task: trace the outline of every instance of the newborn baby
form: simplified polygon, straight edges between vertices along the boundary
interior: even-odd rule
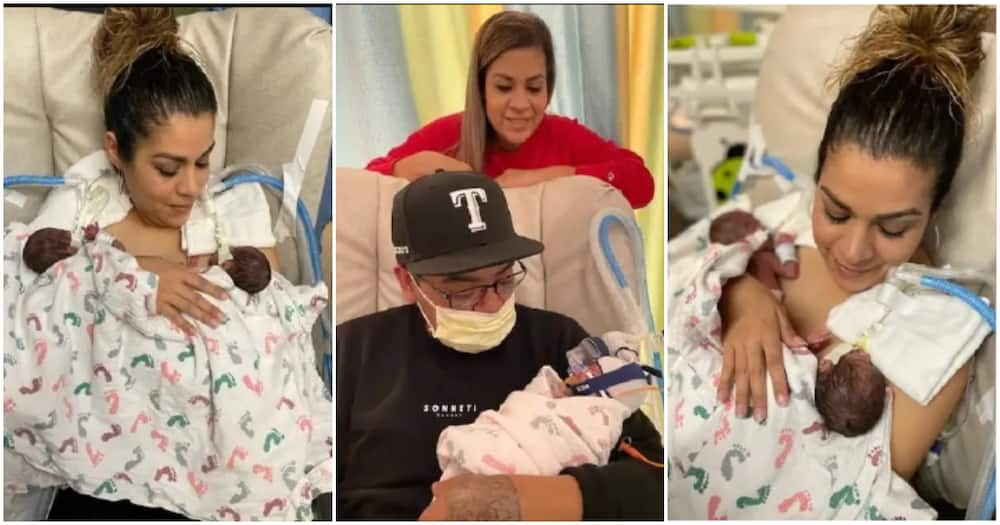
[[[780,233],[775,236],[769,235],[767,240],[751,257],[746,269],[747,273],[753,276],[777,295],[780,295],[779,277],[795,280],[798,276],[798,263],[795,257],[795,237],[788,234]],[[710,225],[709,236],[711,242],[726,245],[737,243],[765,227],[750,213],[740,209],[724,213],[713,219]]]
[[[550,366],[545,366],[524,389],[511,393],[498,410],[485,411],[471,424],[447,427],[439,436],[437,453],[443,480],[465,473],[492,474],[556,475],[567,467],[585,464],[605,465],[620,437],[623,421],[638,408],[649,390],[656,390],[645,368],[637,363],[635,345],[623,346],[622,341],[635,340],[625,334],[612,332],[600,338],[589,338],[567,353],[570,365],[566,382]]]
[[[887,381],[881,372],[875,367],[868,352],[858,347],[845,343],[840,343],[825,356],[817,356],[819,363],[815,389],[815,405],[827,429],[848,437],[863,435],[872,430],[881,418],[885,408]]]
[[[49,227],[40,229],[30,235],[24,247],[23,258],[26,265],[40,275],[57,262],[75,254],[79,249],[72,244],[71,233],[67,230]],[[271,269],[266,256],[257,248],[246,246],[230,248],[233,258],[222,263],[221,267],[228,273],[237,287],[250,294],[255,294],[267,287],[271,279]],[[218,265],[218,254],[208,256],[189,257],[188,264],[192,266],[201,267]],[[85,228],[84,237],[88,240],[95,240],[98,229],[96,223]],[[114,244],[117,248],[125,251],[124,247],[117,239]]]

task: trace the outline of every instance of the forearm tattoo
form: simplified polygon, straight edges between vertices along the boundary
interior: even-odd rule
[[[480,521],[521,521],[521,509],[516,489],[510,478],[506,476],[469,476],[461,485],[454,488],[448,495],[448,519],[453,520]]]

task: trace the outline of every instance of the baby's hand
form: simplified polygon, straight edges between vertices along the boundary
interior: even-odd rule
[[[230,276],[236,286],[252,295],[266,288],[271,279],[271,270],[268,260],[262,251],[252,247],[232,247],[231,251],[233,259],[222,263],[222,267]]]
[[[23,251],[23,260],[29,268],[39,274],[43,273],[54,264],[60,260],[67,258],[77,253],[78,248],[71,246],[71,235],[69,231],[55,228],[42,228],[29,236]]]

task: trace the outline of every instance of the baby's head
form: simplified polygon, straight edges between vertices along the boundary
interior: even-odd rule
[[[268,261],[264,253],[256,248],[248,246],[231,247],[232,259],[221,264],[223,268],[230,276],[237,287],[252,295],[266,288],[271,279],[271,269]]]
[[[872,362],[868,353],[855,347],[842,356],[835,364],[829,358],[820,358],[815,391],[815,403],[827,429],[849,437],[862,435],[873,429],[880,419],[884,410],[887,382],[885,378]]]
[[[621,332],[607,332],[601,338],[593,337],[585,339],[576,347],[566,353],[570,365],[567,371],[567,395],[595,395],[617,399],[634,411],[645,401],[647,392],[657,389],[653,385],[648,367],[643,367],[638,360],[638,341],[634,336]]]

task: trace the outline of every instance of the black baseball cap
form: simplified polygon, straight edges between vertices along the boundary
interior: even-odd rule
[[[395,195],[392,210],[392,238],[397,262],[415,275],[439,275],[463,273],[528,257],[543,252],[543,243],[519,235],[515,232],[504,192],[492,178],[476,172],[451,172],[439,171],[408,184]]]

